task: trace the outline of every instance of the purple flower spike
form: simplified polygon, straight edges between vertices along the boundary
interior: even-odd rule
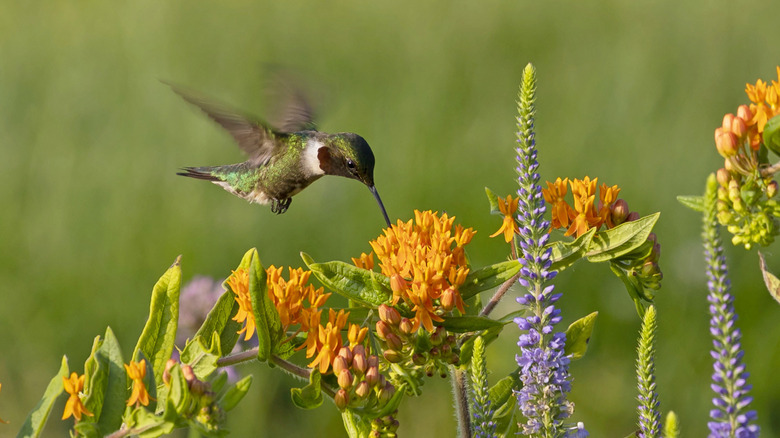
[[[707,300],[710,304],[710,330],[713,340],[713,383],[711,387],[717,396],[712,400],[715,408],[710,411],[710,416],[714,421],[707,423],[710,431],[709,438],[754,438],[759,436],[759,426],[750,423],[756,420],[758,414],[753,410],[746,410],[753,398],[746,394],[752,388],[747,382],[748,375],[742,362],[743,353],[740,342],[742,334],[736,326],[737,316],[733,306],[734,297],[729,292],[730,287],[723,248],[718,232],[715,207],[717,184],[713,174],[708,181],[705,199],[707,209],[704,222],[705,255],[709,294]]]
[[[529,436],[583,437],[589,436],[582,423],[572,427],[563,423],[573,413],[574,405],[566,399],[570,390],[569,359],[564,353],[565,333],[554,333],[554,326],[561,321],[560,311],[552,304],[560,298],[560,294],[553,294],[554,287],[545,283],[555,277],[556,271],[551,271],[550,248],[545,249],[544,245],[548,240],[549,222],[544,219],[546,209],[539,182],[538,166],[534,135],[535,68],[530,64],[524,69],[518,105],[519,114],[518,127],[517,167],[520,187],[518,191],[519,201],[518,221],[520,230],[520,261],[523,266],[518,283],[527,290],[517,302],[526,310],[529,316],[515,320],[519,328],[525,332],[519,338],[520,354],[515,357],[521,369],[520,376],[522,387],[516,394],[519,406],[526,422],[520,425],[521,434]]]

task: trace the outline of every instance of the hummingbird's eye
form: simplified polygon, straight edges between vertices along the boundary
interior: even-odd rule
[[[356,168],[354,161],[351,159],[347,159],[347,165],[350,170],[355,170]]]

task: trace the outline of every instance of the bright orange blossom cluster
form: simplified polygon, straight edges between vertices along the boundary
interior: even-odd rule
[[[369,243],[378,259],[381,272],[389,278],[393,296],[393,305],[401,301],[410,305],[416,316],[412,320],[413,330],[417,330],[421,324],[429,333],[434,331],[433,321],[443,322],[441,315],[455,308],[464,313],[464,303],[457,288],[464,283],[469,270],[464,250],[464,246],[470,242],[475,232],[472,228],[465,228],[459,224],[453,227],[454,217],[449,217],[445,212],[439,217],[438,212],[414,210],[415,219],[407,222],[400,221],[385,230],[383,235]],[[353,259],[356,265],[369,269],[373,267],[373,256],[363,254],[360,259]]]
[[[619,202],[617,197],[621,189],[616,185],[610,187],[605,184],[601,185],[599,192],[599,201],[596,205],[596,193],[598,177],[591,180],[587,175],[583,180],[577,179],[572,180],[557,178],[554,183],[547,182],[548,189],[542,189],[543,195],[547,203],[551,205],[552,219],[551,225],[553,229],[566,228],[565,236],[573,235],[580,236],[592,228],[599,229],[603,224],[609,229],[625,221],[628,215],[627,204],[622,209],[624,202]],[[565,199],[568,189],[567,184],[571,187],[574,203],[573,208]]]

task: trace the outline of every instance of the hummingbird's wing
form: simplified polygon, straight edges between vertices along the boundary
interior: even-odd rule
[[[289,133],[307,130],[316,130],[315,117],[315,111],[307,94],[302,88],[299,81],[294,78],[288,73],[281,72],[274,75],[274,80],[268,84],[270,100],[275,103],[272,112],[275,116],[271,119],[274,127],[280,132]]]
[[[177,94],[190,103],[198,107],[207,115],[230,133],[238,145],[249,157],[251,163],[255,166],[262,166],[274,155],[276,151],[283,143],[275,141],[277,134],[272,128],[263,122],[253,121],[231,109],[198,96],[175,85],[166,82]]]

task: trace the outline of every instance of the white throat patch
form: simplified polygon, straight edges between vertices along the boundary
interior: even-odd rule
[[[323,143],[315,139],[309,139],[303,152],[302,160],[303,168],[311,175],[324,175],[325,172],[321,169],[318,154],[319,149],[325,145]]]

